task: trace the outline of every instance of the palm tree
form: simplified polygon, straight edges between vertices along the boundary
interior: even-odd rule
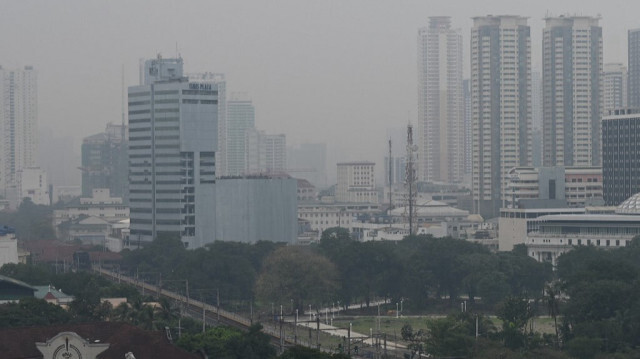
[[[558,281],[555,281],[545,284],[544,291],[546,305],[548,309],[549,314],[554,320],[554,325],[556,337],[556,345],[559,346],[560,345],[558,328],[557,320],[557,316],[559,313],[559,303],[560,289],[560,285]]]

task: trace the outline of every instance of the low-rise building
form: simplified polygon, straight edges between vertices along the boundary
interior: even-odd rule
[[[316,231],[320,235],[324,231],[330,228],[337,227],[347,228],[351,233],[353,223],[360,217],[368,217],[376,215],[380,212],[380,205],[371,203],[346,203],[334,202],[328,203],[316,202],[298,203],[298,218],[308,221],[312,231]]]
[[[498,239],[500,251],[509,251],[513,250],[514,246],[518,244],[524,244],[528,233],[538,229],[538,224],[536,220],[540,217],[549,215],[568,214],[583,214],[587,212],[584,208],[502,208],[500,212],[500,216],[498,224]]]
[[[92,189],[92,197],[82,197],[70,202],[62,209],[54,211],[53,220],[53,224],[54,228],[58,227],[61,223],[77,219],[81,217],[95,217],[100,218],[108,222],[117,222],[129,218],[129,207],[125,205],[121,197],[111,197],[109,188],[101,188],[97,189]]]
[[[215,210],[215,233],[211,233],[212,240],[232,241],[253,243],[261,240],[279,242],[296,243],[298,231],[297,200],[297,180],[289,177],[249,176],[240,178],[234,177],[216,179]]]
[[[515,167],[510,170],[508,174],[504,208],[558,208],[565,207],[582,208],[586,206],[603,204],[603,180],[601,167]]]
[[[537,229],[528,233],[525,242],[529,256],[539,261],[546,261],[556,265],[558,257],[576,246],[587,245],[594,246],[605,249],[629,246],[634,237],[640,235],[640,192],[621,204],[616,210],[616,214],[568,214],[543,216],[536,219],[536,225]]]

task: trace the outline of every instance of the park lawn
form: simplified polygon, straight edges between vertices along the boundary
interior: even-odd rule
[[[414,331],[427,329],[426,323],[428,319],[441,318],[445,316],[412,316],[396,318],[395,316],[380,316],[380,333],[387,333],[389,341],[396,336],[401,339],[401,328],[406,324],[410,324]],[[377,317],[345,317],[335,318],[333,322],[334,326],[347,329],[350,322],[352,325],[352,331],[361,334],[370,335],[370,327],[375,335],[377,332]],[[534,331],[543,334],[555,334],[554,323],[553,318],[544,316],[546,317],[535,317],[533,326]],[[498,331],[502,326],[502,321],[494,316],[489,317]]]

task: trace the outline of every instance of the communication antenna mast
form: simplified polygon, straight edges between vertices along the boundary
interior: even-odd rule
[[[415,157],[417,150],[417,146],[413,144],[413,131],[412,126],[409,122],[407,129],[407,144],[406,163],[405,184],[407,188],[407,201],[409,229],[409,234],[411,235],[415,233],[416,216],[415,204],[416,206],[416,195],[417,191],[416,186],[417,178],[416,180]]]
[[[388,170],[389,192],[389,216],[391,216],[392,204],[392,191],[393,177],[392,175],[393,171],[392,146],[392,142],[390,138],[388,141],[389,150],[388,165]]]
[[[126,133],[125,126],[126,122],[125,121],[125,95],[124,74],[124,64],[122,64],[121,77],[121,105],[122,117],[121,136],[121,140],[124,145],[125,137],[125,131]]]

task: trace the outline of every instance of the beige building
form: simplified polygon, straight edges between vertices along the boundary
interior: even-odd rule
[[[378,203],[378,192],[375,186],[375,163],[363,161],[364,162],[350,162],[337,164],[337,181],[335,193],[335,198],[337,202],[365,203]]]

